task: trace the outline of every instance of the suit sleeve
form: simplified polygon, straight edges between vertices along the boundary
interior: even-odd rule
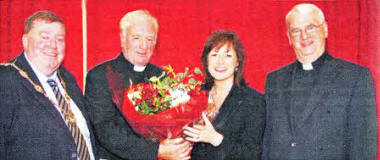
[[[99,72],[91,72],[91,70],[87,76],[85,95],[88,110],[91,122],[92,123],[97,146],[101,146],[101,147],[123,159],[157,159],[158,144],[141,138],[134,132],[122,115],[122,114],[113,102],[111,96],[111,92],[107,84],[105,73],[97,70]]]
[[[265,124],[265,103],[264,99],[262,95],[248,96],[241,106],[234,106],[244,108],[238,112],[239,116],[242,120],[237,125],[241,125],[239,135],[235,135],[225,136],[220,146],[219,146],[222,150],[230,156],[226,159],[250,159],[255,160],[260,158],[262,151],[262,140]]]
[[[9,68],[2,66],[0,66],[0,157],[7,157],[6,154],[7,145],[6,147],[8,137],[9,137],[7,133],[11,127],[12,122],[14,114],[13,114],[15,109],[18,105],[18,98],[17,94],[18,88],[11,84],[15,82],[15,81],[9,73],[13,73],[13,72],[9,70]]]
[[[377,135],[376,112],[375,94],[373,82],[368,69],[364,69],[357,78],[359,79],[356,84],[356,85],[353,89],[353,94],[351,100],[351,104],[348,117],[348,130],[349,134],[348,139],[350,140],[349,147],[349,155],[350,159],[376,159],[377,143]]]
[[[268,156],[268,149],[270,145],[271,133],[271,122],[269,106],[271,105],[267,104],[270,102],[270,87],[268,87],[272,85],[271,81],[271,75],[273,74],[268,74],[267,79],[266,77],[265,90],[265,94],[264,92],[265,99],[266,105],[265,103],[266,117],[266,121],[265,126],[263,139],[263,143],[262,148],[263,146],[262,159],[264,160],[269,159]]]
[[[0,66],[0,81],[1,79],[0,86],[0,100],[1,98],[0,105],[0,111],[1,109],[0,116],[0,157],[6,157],[5,150],[5,144],[6,130],[7,126],[6,124],[7,120],[5,119],[6,115],[6,109],[7,105],[6,103],[9,96],[8,95],[6,91],[5,93],[6,88],[5,87],[5,81],[3,81],[4,74],[4,70],[3,66]]]

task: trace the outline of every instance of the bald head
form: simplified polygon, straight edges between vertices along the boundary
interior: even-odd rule
[[[301,14],[302,15],[314,15],[317,19],[318,23],[323,23],[325,22],[325,18],[323,13],[320,8],[319,9],[316,5],[307,3],[303,3],[295,6],[290,10],[286,16],[286,23],[289,28],[289,21],[293,16]]]

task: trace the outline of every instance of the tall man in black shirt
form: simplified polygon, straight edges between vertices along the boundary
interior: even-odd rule
[[[136,133],[132,129],[116,105],[119,102],[114,102],[112,96],[112,92],[120,89],[110,85],[112,83],[108,76],[111,71],[121,75],[122,90],[126,88],[130,85],[130,79],[134,83],[140,83],[153,76],[158,76],[163,72],[160,68],[148,62],[153,54],[157,39],[158,27],[157,20],[146,11],[142,10],[137,10],[126,14],[120,21],[120,34],[122,51],[119,56],[112,60],[103,63],[90,70],[87,76],[86,83],[85,97],[89,105],[88,106],[91,122],[94,128],[94,133],[99,153],[100,158],[105,159],[142,159],[147,160],[149,159],[156,160],[157,156],[166,159],[178,160],[185,159],[189,159],[188,153],[190,149],[190,144],[181,138],[171,139],[167,139],[159,143],[153,142],[142,138]]]
[[[267,120],[263,146],[263,159],[376,159],[377,134],[376,119],[376,108],[373,81],[367,68],[339,59],[332,57],[325,48],[325,44],[328,33],[328,28],[322,11],[313,4],[298,4],[286,15],[287,35],[297,57],[297,61],[268,74],[265,89],[265,95],[267,106]]]

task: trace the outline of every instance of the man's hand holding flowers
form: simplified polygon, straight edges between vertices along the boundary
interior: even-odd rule
[[[190,155],[189,152],[190,152],[192,148],[190,142],[186,141],[182,138],[176,138],[174,139],[168,138],[160,142],[158,153],[158,157],[162,159],[175,160],[186,160],[190,159]]]

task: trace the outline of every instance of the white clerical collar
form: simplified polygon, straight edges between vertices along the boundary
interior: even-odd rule
[[[134,65],[133,70],[137,72],[143,72],[145,70],[146,66],[140,66]]]
[[[313,70],[313,66],[312,63],[303,64],[302,62],[302,64],[303,70],[308,70],[306,71],[310,70]]]

